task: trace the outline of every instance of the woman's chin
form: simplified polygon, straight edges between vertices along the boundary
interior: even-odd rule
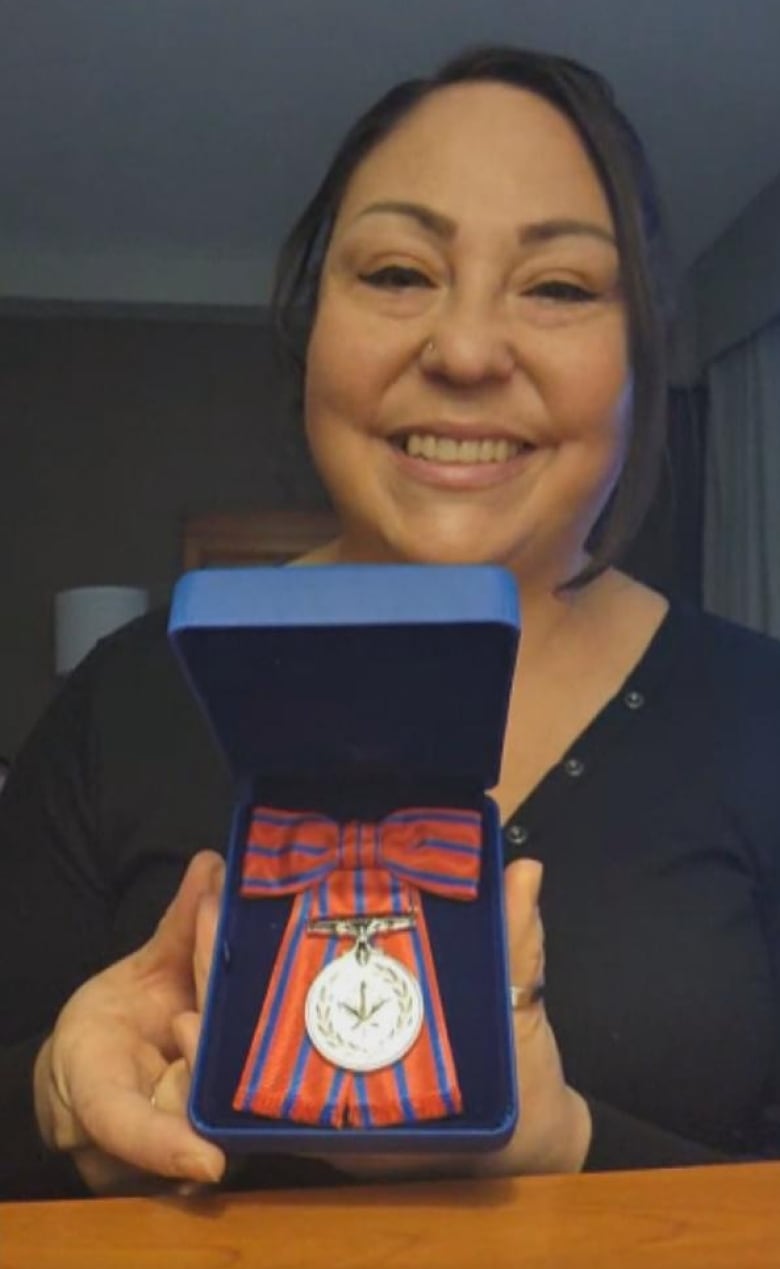
[[[455,515],[450,507],[438,514],[421,513],[417,506],[395,507],[381,515],[375,507],[367,513],[362,507],[358,513],[341,508],[342,534],[332,548],[341,562],[408,563],[434,565],[501,565],[513,570],[523,557],[530,540],[528,532],[495,512],[465,515],[462,508]]]
[[[414,536],[404,533],[370,541],[346,538],[342,541],[340,556],[343,561],[437,565],[506,564],[507,558],[500,549],[491,550],[488,545],[472,537],[442,533],[437,534],[429,533]]]
[[[502,564],[506,562],[487,551],[481,550],[473,543],[461,546],[457,544],[443,543],[439,544],[431,543],[420,549],[408,552],[405,557],[408,562],[432,565],[477,565]]]

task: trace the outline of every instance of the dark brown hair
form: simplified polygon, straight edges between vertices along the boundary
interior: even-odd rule
[[[633,419],[622,472],[591,536],[592,559],[569,585],[583,585],[621,557],[642,522],[655,490],[666,435],[667,351],[671,286],[657,193],[645,154],[636,132],[616,104],[611,87],[600,75],[572,60],[545,53],[508,47],[486,47],[466,51],[446,63],[431,77],[403,82],[388,92],[356,121],[341,143],[320,186],[287,237],[279,255],[272,302],[276,331],[301,372],[316,308],[321,269],[338,210],[351,177],[363,159],[423,100],[444,86],[471,81],[499,81],[537,93],[558,108],[574,125],[603,185],[615,226],[628,319],[629,356],[633,374]]]

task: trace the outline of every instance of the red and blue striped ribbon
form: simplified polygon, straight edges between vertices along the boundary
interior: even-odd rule
[[[463,1109],[420,893],[424,891],[463,901],[474,900],[478,889],[482,827],[478,811],[419,807],[398,810],[377,823],[353,821],[341,824],[328,817],[261,806],[253,811],[244,858],[240,893],[244,899],[296,894],[233,1102],[235,1109],[317,1125],[372,1127],[446,1117]],[[405,1057],[386,1067],[360,1075],[334,1066],[314,1048],[304,1026],[305,995],[321,968],[355,944],[351,936],[314,937],[307,933],[308,923],[323,918],[413,913],[416,921],[410,929],[389,931],[381,936],[381,951],[401,961],[419,981],[425,1006],[421,1033]]]

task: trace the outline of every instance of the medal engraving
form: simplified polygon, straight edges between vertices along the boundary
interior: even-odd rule
[[[402,1059],[419,1036],[424,1014],[421,990],[415,977],[400,961],[372,947],[368,939],[378,930],[357,923],[347,932],[356,934],[357,941],[354,947],[331,962],[317,975],[308,992],[305,1005],[305,1025],[312,1044],[325,1059],[344,1069],[361,1073],[380,1069]]]

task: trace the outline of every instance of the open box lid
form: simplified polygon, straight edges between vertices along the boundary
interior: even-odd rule
[[[497,781],[518,636],[518,597],[512,574],[494,566],[361,565],[205,569],[185,574],[175,587],[169,624],[169,636],[239,783],[255,779],[354,780],[394,781],[411,772],[422,781],[456,783],[470,790],[492,788]]]

